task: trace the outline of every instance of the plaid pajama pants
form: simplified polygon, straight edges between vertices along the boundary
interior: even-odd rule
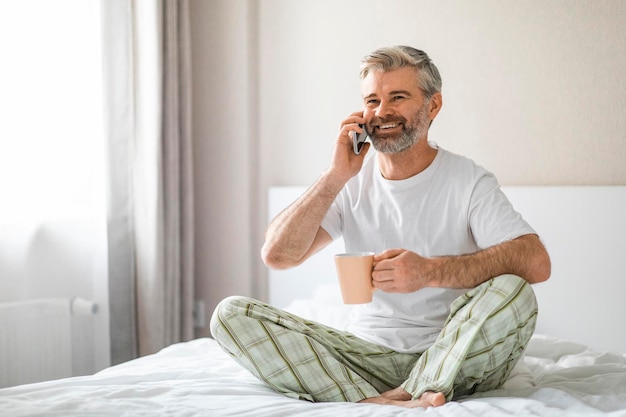
[[[537,316],[537,303],[532,289],[526,281],[514,275],[504,275],[488,281],[470,290],[452,303],[450,314],[437,340],[423,353],[401,353],[363,340],[349,333],[307,320],[250,298],[230,296],[218,305],[211,320],[211,332],[221,347],[243,366],[268,385],[290,397],[312,401],[333,401],[356,402],[400,386],[417,398],[427,391],[443,392],[448,401],[475,392],[496,389],[504,383],[523,352],[534,330]]]

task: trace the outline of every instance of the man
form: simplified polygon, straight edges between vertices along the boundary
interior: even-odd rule
[[[359,307],[346,333],[306,320],[248,298],[232,297],[221,302],[212,319],[212,333],[222,347],[259,378],[286,395],[312,401],[356,401],[412,407],[439,406],[456,397],[500,387],[506,380],[533,333],[538,309],[530,284],[547,280],[550,274],[550,258],[535,232],[512,208],[493,175],[466,158],[448,152],[427,141],[429,127],[442,108],[441,77],[427,54],[411,47],[401,46],[379,49],[363,59],[361,74],[364,109],[345,118],[334,146],[330,166],[304,194],[270,223],[261,255],[269,267],[281,269],[298,265],[339,236],[344,238],[347,251],[376,251],[372,279],[377,290],[371,303]],[[376,152],[369,152],[369,142],[358,156],[353,152],[352,135],[366,129]]]

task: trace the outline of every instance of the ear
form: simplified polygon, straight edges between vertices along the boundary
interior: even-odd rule
[[[429,102],[430,109],[429,110],[429,116],[431,123],[435,118],[441,109],[442,105],[442,96],[441,92],[438,92],[432,95]]]

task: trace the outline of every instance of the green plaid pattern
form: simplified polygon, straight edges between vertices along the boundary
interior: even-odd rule
[[[211,332],[222,348],[243,366],[268,385],[290,397],[313,401],[342,401],[355,402],[400,386],[417,398],[427,391],[443,392],[448,400],[473,393],[497,388],[505,382],[515,364],[521,356],[534,330],[537,314],[537,303],[530,285],[520,278],[512,275],[502,275],[470,290],[452,303],[450,316],[436,342],[422,354],[399,353],[387,348],[360,339],[351,334],[294,315],[261,302],[245,297],[229,297],[219,304],[211,320]]]

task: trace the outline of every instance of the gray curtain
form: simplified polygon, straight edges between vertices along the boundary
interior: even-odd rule
[[[102,0],[104,27],[106,119],[108,143],[109,178],[108,191],[109,285],[111,335],[111,362],[115,364],[156,351],[169,344],[193,338],[193,197],[191,139],[190,53],[188,0]]]

